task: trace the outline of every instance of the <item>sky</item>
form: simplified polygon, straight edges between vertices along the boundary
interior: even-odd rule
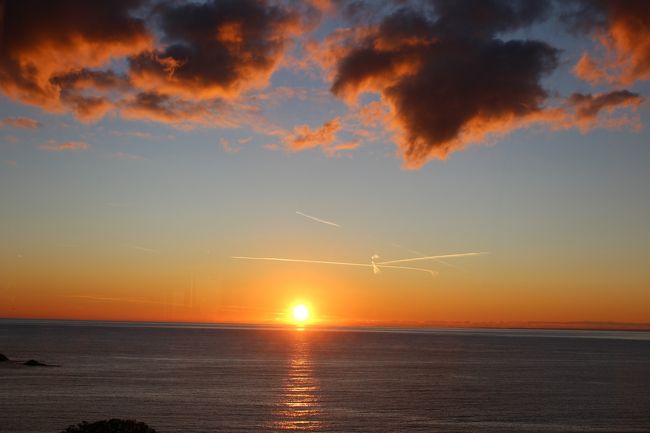
[[[82,1],[3,0],[0,9],[0,317],[70,319],[287,324],[295,304],[307,305],[313,325],[385,326],[649,326],[650,152],[648,131],[650,83],[650,3],[643,1],[354,1],[152,0]],[[365,266],[241,259],[232,257],[271,258],[357,263]],[[467,253],[481,254],[387,264],[400,259]]]

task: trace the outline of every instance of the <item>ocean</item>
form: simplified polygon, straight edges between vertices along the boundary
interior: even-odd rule
[[[0,320],[0,352],[11,359],[25,360],[33,358],[59,367],[30,367],[0,363],[0,433],[57,433],[74,423],[117,417],[143,421],[160,433],[317,431],[322,432],[650,432],[650,332],[488,330],[367,330],[357,329],[313,330],[197,325],[146,324]]]

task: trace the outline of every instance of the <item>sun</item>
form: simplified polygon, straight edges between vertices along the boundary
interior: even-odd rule
[[[293,317],[296,322],[302,323],[308,320],[309,316],[309,310],[304,304],[300,304],[298,305],[297,305],[293,308],[292,313]]]

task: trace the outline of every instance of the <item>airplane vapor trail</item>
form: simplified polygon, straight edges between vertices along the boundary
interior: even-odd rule
[[[377,264],[377,267],[381,269],[382,268],[398,269],[409,270],[420,271],[428,273],[432,276],[434,276],[439,275],[437,271],[424,268],[408,267],[403,266],[381,265]]]
[[[274,261],[279,262],[300,263],[317,264],[336,265],[360,267],[370,268],[374,268],[373,264],[342,262],[317,260],[297,259],[285,258],[263,257],[231,256],[232,259],[254,260],[259,261]],[[433,276],[437,275],[437,272],[429,269],[401,266],[395,266],[387,264],[383,265],[376,262],[376,266],[381,269],[382,268],[409,270],[419,271],[428,273]]]
[[[282,262],[305,263],[320,264],[341,265],[363,267],[372,267],[372,264],[354,263],[345,262],[327,261],[316,260],[296,259],[284,258],[262,257],[233,256],[232,255],[232,259],[254,260],[261,261],[275,261]]]
[[[296,211],[296,214],[300,215],[307,218],[320,223],[340,228],[340,225],[336,223],[319,218],[309,215],[299,211]]]
[[[378,265],[384,265],[398,263],[427,260],[434,260],[448,258],[452,258],[473,256],[487,254],[486,252],[471,252],[467,253],[462,253],[441,255],[427,256],[395,260],[380,262],[375,263]]]

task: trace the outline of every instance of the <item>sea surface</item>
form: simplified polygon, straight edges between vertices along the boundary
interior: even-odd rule
[[[71,322],[31,322],[0,320],[0,352],[14,360],[36,359],[59,367],[25,367],[15,363],[0,365],[0,433],[56,433],[75,423],[116,417],[141,420],[161,433],[322,431],[327,432],[650,432],[650,334],[646,332],[471,330],[390,331],[237,328],[224,326],[177,326],[170,324],[138,324]]]

